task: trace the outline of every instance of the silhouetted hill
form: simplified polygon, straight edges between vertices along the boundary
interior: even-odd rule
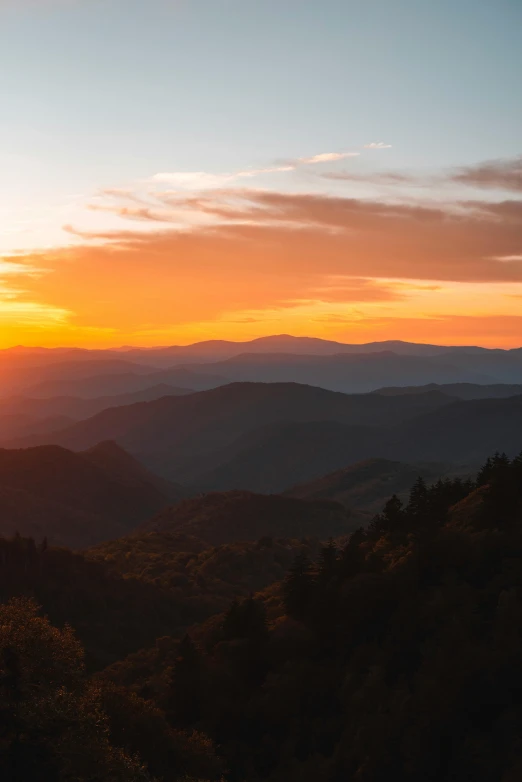
[[[175,488],[149,474],[131,457],[112,447],[102,446],[87,454],[74,453],[58,446],[51,445],[19,450],[0,449],[0,535],[10,535],[18,532],[42,539],[45,535],[52,543],[77,547],[86,546],[130,531],[162,507],[169,504],[177,495]]]
[[[504,451],[513,457],[519,451],[522,426],[522,395],[501,399],[483,399],[459,401],[422,415],[402,426],[400,435],[392,446],[403,455],[409,451],[414,460],[438,460],[443,461],[447,459],[476,463],[483,461],[487,455],[496,451]]]
[[[180,396],[192,393],[192,389],[183,389],[165,384],[160,384],[135,393],[86,399],[75,397],[62,396],[47,398],[34,398],[19,396],[0,399],[0,444],[5,447],[10,447],[16,440],[34,435],[45,435],[71,425],[77,421],[90,417],[103,410],[113,407],[126,405],[141,401],[150,401],[166,396]]]
[[[83,452],[83,456],[117,481],[134,489],[141,486],[145,489],[155,488],[161,496],[168,500],[176,501],[186,495],[184,488],[154,474],[116,443],[112,441],[104,441]]]
[[[243,438],[260,427],[278,423],[327,421],[355,425],[387,425],[407,420],[419,413],[435,409],[451,400],[439,393],[421,394],[417,397],[382,397],[378,395],[345,395],[314,387],[295,384],[246,384],[235,384],[181,397],[167,397],[151,402],[105,410],[92,418],[78,423],[45,439],[75,450],[83,450],[103,440],[115,440],[154,470],[183,483],[189,480],[197,482],[198,477],[231,458],[244,447]],[[43,438],[36,438],[20,443],[26,445],[41,442]],[[362,458],[354,451],[349,462]],[[291,484],[282,476],[282,489]]]
[[[188,346],[174,346],[165,348],[80,351],[0,352],[0,368],[3,374],[3,394],[22,393],[40,397],[71,395],[85,398],[136,392],[159,383],[202,390],[233,382],[298,382],[351,393],[372,391],[380,387],[434,383],[473,383],[477,384],[522,383],[522,350],[492,350],[470,346],[436,346],[394,341],[356,345],[349,345],[325,340],[278,335],[241,343],[213,341]]]
[[[101,374],[85,375],[79,378],[62,378],[58,376],[46,381],[40,382],[24,387],[24,395],[42,398],[47,398],[65,395],[78,397],[86,399],[126,394],[136,394],[156,385],[164,384],[184,389],[189,392],[193,390],[202,390],[219,386],[227,383],[226,379],[200,372],[196,373],[184,367],[180,367],[161,371],[149,369],[145,372],[105,373]]]
[[[249,492],[232,492],[212,493],[186,500],[164,510],[141,527],[140,531],[180,533],[202,539],[214,545],[237,541],[256,540],[265,536],[283,538],[315,537],[323,539],[347,534],[360,525],[360,520],[354,517],[340,504],[329,501],[308,501],[274,495],[259,495]]]
[[[0,399],[0,422],[6,415],[17,416],[25,416],[28,424],[37,420],[49,419],[58,416],[66,416],[73,420],[80,420],[90,417],[107,408],[127,405],[143,401],[151,401],[166,396],[180,396],[192,393],[192,389],[181,388],[162,383],[132,393],[92,398],[86,398],[65,396],[32,398],[23,396],[16,396]]]
[[[128,373],[135,375],[145,375],[154,372],[154,367],[120,358],[102,358],[79,361],[72,360],[68,361],[61,360],[55,363],[50,363],[43,365],[38,363],[19,366],[4,361],[2,376],[2,385],[1,392],[2,396],[8,396],[16,394],[32,395],[26,390],[35,388],[60,387],[69,383],[76,383],[81,385],[81,381],[95,375],[106,375]],[[63,390],[54,395],[68,393]]]
[[[389,444],[390,433],[382,427],[348,425],[329,420],[323,421],[279,423],[259,428],[237,441],[233,447],[221,453],[217,465],[201,473],[198,477],[198,484],[210,490],[222,490],[243,488],[259,492],[281,492],[294,484],[313,479],[351,463],[384,453]]]
[[[498,379],[496,374],[490,374],[489,366],[498,373],[502,372],[504,361],[510,373],[518,366],[518,376],[522,381],[522,361],[511,357],[495,357],[495,361],[488,355],[470,356],[470,367],[466,366],[463,361],[464,354],[446,354],[435,356],[398,355],[389,350],[376,353],[323,355],[267,354],[247,353],[222,361],[204,365],[205,370],[235,382],[292,382],[312,385],[347,393],[365,393],[390,384],[420,385],[430,382],[446,383],[457,382],[490,383]],[[199,368],[191,365],[195,372]]]
[[[28,348],[21,346],[0,351],[0,365],[7,363],[18,366],[37,365],[41,366],[66,360],[83,361],[90,361],[94,359],[119,359],[135,361],[160,367],[167,365],[177,359],[194,361],[198,363],[232,357],[246,352],[253,353],[274,353],[330,355],[343,352],[352,354],[391,351],[400,355],[432,356],[447,353],[488,353],[488,348],[473,346],[443,346],[394,340],[356,344],[352,344],[310,337],[297,337],[285,334],[267,336],[239,342],[222,340],[209,340],[182,346],[177,345],[152,348],[129,347],[114,349],[54,348]],[[497,351],[507,353],[513,351]]]
[[[54,415],[47,418],[36,418],[32,415],[20,412],[14,412],[11,414],[2,414],[0,411],[0,444],[4,445],[8,445],[10,441],[22,437],[34,435],[44,435],[48,432],[53,432],[73,424],[76,420],[65,415]]]
[[[370,459],[352,465],[313,481],[296,486],[286,491],[284,495],[304,499],[330,499],[341,503],[348,508],[367,511],[374,514],[379,512],[388,498],[394,493],[404,500],[418,476],[421,475],[429,484],[447,473],[447,467],[443,464],[417,464],[413,465],[384,459]]]
[[[431,383],[423,386],[395,386],[378,389],[372,393],[391,396],[411,394],[416,395],[423,392],[439,392],[451,397],[467,400],[473,399],[494,398],[504,398],[522,394],[522,384],[505,384],[481,385],[469,383],[463,383],[443,384]]]
[[[205,465],[206,469],[197,479],[200,486],[215,490],[246,488],[256,491],[284,491],[293,485],[313,480],[357,462],[375,457],[414,463],[425,462],[451,463],[465,472],[469,468],[473,469],[491,453],[497,450],[505,451],[512,456],[518,451],[522,426],[522,396],[503,399],[472,400],[453,402],[399,424],[394,423],[395,419],[390,408],[389,426],[344,426],[334,422],[293,422],[258,428],[236,442],[233,448],[223,451],[214,466]],[[406,395],[383,398],[420,399]]]

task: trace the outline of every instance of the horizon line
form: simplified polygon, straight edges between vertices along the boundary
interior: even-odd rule
[[[376,340],[365,342],[343,342],[339,340],[304,335],[298,336],[285,333],[280,334],[271,334],[240,340],[231,340],[214,338],[204,339],[194,342],[183,344],[172,343],[148,346],[140,345],[119,345],[99,347],[86,347],[79,345],[56,345],[51,347],[43,345],[25,345],[20,343],[0,348],[0,353],[11,351],[43,351],[47,352],[60,351],[106,352],[113,351],[121,352],[140,351],[149,352],[157,350],[166,350],[176,348],[185,349],[198,346],[207,343],[217,343],[233,345],[245,345],[265,340],[284,339],[301,341],[312,340],[316,342],[354,347],[359,347],[377,345],[395,344],[410,345],[422,347],[459,348],[477,348],[490,351],[499,350],[507,352],[522,349],[522,344],[516,347],[486,346],[479,344],[468,343],[462,344],[443,344],[432,342],[419,342],[400,339]]]

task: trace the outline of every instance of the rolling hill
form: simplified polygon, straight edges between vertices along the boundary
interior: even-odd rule
[[[55,433],[25,439],[16,444],[24,447],[50,442],[75,451],[83,451],[105,440],[114,440],[154,472],[166,478],[204,490],[247,489],[251,491],[273,493],[344,468],[350,464],[374,457],[408,462],[449,462],[464,467],[476,465],[497,449],[513,455],[518,450],[522,420],[522,396],[495,399],[455,400],[437,391],[403,395],[348,395],[296,384],[268,384],[238,383],[181,397],[170,397],[107,410]]]
[[[133,529],[163,507],[183,496],[178,488],[154,476],[114,444],[102,444],[87,453],[75,453],[54,445],[16,450],[0,449],[0,535],[8,536],[17,532],[41,539],[45,536],[53,544],[82,547],[125,534]]]
[[[381,388],[372,393],[389,396],[411,394],[416,395],[423,392],[438,392],[443,393],[456,399],[468,400],[473,399],[496,398],[505,398],[522,394],[522,384],[497,384],[483,385],[468,383],[461,383],[443,384],[432,383],[422,386],[397,386]]]
[[[390,410],[388,425],[372,426],[348,426],[332,421],[298,422],[283,423],[254,430],[220,455],[222,459],[213,466],[207,464],[198,481],[199,485],[214,490],[245,488],[255,491],[283,491],[294,485],[311,481],[362,460],[379,458],[416,464],[420,462],[439,462],[453,465],[453,469],[464,473],[476,468],[491,453],[504,450],[512,457],[520,450],[522,423],[522,396],[503,399],[456,401],[398,423]],[[388,398],[413,398],[405,396]]]
[[[243,438],[263,426],[296,422],[336,422],[352,426],[387,426],[408,420],[418,414],[436,409],[452,401],[440,393],[421,394],[417,397],[382,397],[378,395],[348,395],[297,384],[267,384],[239,383],[181,397],[167,397],[154,401],[106,410],[93,417],[48,436],[23,441],[19,445],[33,445],[50,441],[73,450],[84,450],[103,440],[115,440],[155,471],[175,480],[196,482],[198,476],[229,459],[244,447]],[[282,488],[287,488],[290,482],[285,482]]]
[[[320,499],[329,499],[340,503],[351,509],[362,510],[372,514],[379,513],[391,495],[396,494],[404,501],[419,474],[429,483],[448,473],[448,467],[443,464],[416,464],[412,465],[401,462],[373,458],[350,466],[312,481],[293,487],[285,492],[285,496],[311,500]]]
[[[192,393],[192,389],[185,389],[163,384],[159,384],[134,393],[88,399],[77,397],[60,396],[47,398],[36,398],[17,396],[0,399],[0,442],[6,444],[17,438],[34,434],[43,434],[61,429],[75,422],[92,416],[105,409],[131,404],[142,401],[150,401],[166,396],[180,396]]]
[[[462,364],[462,355],[427,356],[399,355],[390,351],[362,354],[341,353],[332,355],[260,354],[244,354],[222,361],[204,365],[205,371],[227,378],[230,382],[293,382],[312,385],[346,393],[366,393],[389,384],[420,385],[435,381],[439,383],[461,382],[490,383],[495,381],[496,375],[489,374],[486,358],[481,368],[480,361],[474,366],[466,369]],[[519,361],[519,376],[522,381],[522,361]],[[196,373],[200,367],[191,366]]]
[[[292,538],[314,537],[325,539],[348,534],[360,525],[360,518],[352,514],[338,503],[326,500],[309,501],[275,495],[262,495],[240,491],[210,493],[183,501],[162,511],[142,526],[138,532],[158,532],[179,533],[201,539],[213,545],[218,545],[237,541],[256,540],[263,537]]]
[[[58,375],[50,379],[36,382],[23,388],[24,395],[40,398],[47,398],[66,395],[89,399],[101,397],[143,392],[154,386],[161,385],[175,386],[189,392],[193,390],[204,390],[228,383],[226,379],[200,372],[196,373],[187,368],[182,367],[164,370],[153,370],[149,368],[146,372],[106,372],[69,378]]]

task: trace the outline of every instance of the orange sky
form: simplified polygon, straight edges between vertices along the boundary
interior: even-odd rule
[[[93,2],[82,0],[0,0],[0,59],[9,78],[3,82],[0,133],[0,345],[89,346],[179,344],[214,338],[246,339],[281,332],[356,342],[395,339],[508,347],[522,345],[522,105],[520,93],[522,3],[450,2],[324,0],[320,3],[273,0],[165,0]]]
[[[522,201],[461,201],[445,205],[348,198],[340,196],[248,190],[214,190],[198,198],[176,196],[173,214],[183,210],[192,218],[190,224],[173,226],[164,198],[162,215],[140,207],[138,214],[129,214],[128,196],[106,208],[123,213],[130,230],[71,234],[71,246],[9,256],[0,261],[0,347],[21,344],[95,346],[181,344],[209,338],[245,339],[271,333],[319,336],[352,342],[388,339],[509,347],[522,345]]]

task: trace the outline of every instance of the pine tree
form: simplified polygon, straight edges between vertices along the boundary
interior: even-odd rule
[[[172,674],[171,682],[167,696],[166,710],[173,724],[178,727],[192,727],[199,718],[201,709],[201,687],[202,663],[200,653],[190,637],[187,633],[180,642]]]
[[[312,572],[312,566],[307,554],[303,552],[297,555],[284,583],[283,592],[285,608],[287,614],[292,617],[301,620],[305,618],[310,608],[313,597],[314,589],[314,578]]]
[[[318,584],[322,589],[326,588],[335,576],[337,572],[338,556],[338,550],[333,540],[331,538],[326,546],[321,549],[321,557],[319,562],[318,575]]]
[[[512,470],[514,482],[519,496],[522,497],[522,451],[512,460]]]
[[[368,528],[368,532],[375,537],[379,537],[384,534],[401,530],[404,526],[405,514],[402,501],[394,493],[391,498],[387,501],[381,514],[379,514],[373,519]]]
[[[266,614],[263,603],[257,600],[252,595],[241,602],[234,600],[226,614],[223,623],[223,634],[225,639],[229,640],[241,638],[256,643],[260,643],[265,639],[268,632]]]
[[[429,511],[429,498],[427,486],[423,478],[420,475],[415,482],[411,490],[407,507],[406,508],[406,513],[408,517],[416,522],[422,522],[423,518],[427,518]]]
[[[364,560],[364,556],[360,545],[367,539],[367,534],[362,527],[354,531],[350,537],[349,541],[342,552],[340,560],[340,570],[342,578],[349,578],[361,571],[360,570]]]

